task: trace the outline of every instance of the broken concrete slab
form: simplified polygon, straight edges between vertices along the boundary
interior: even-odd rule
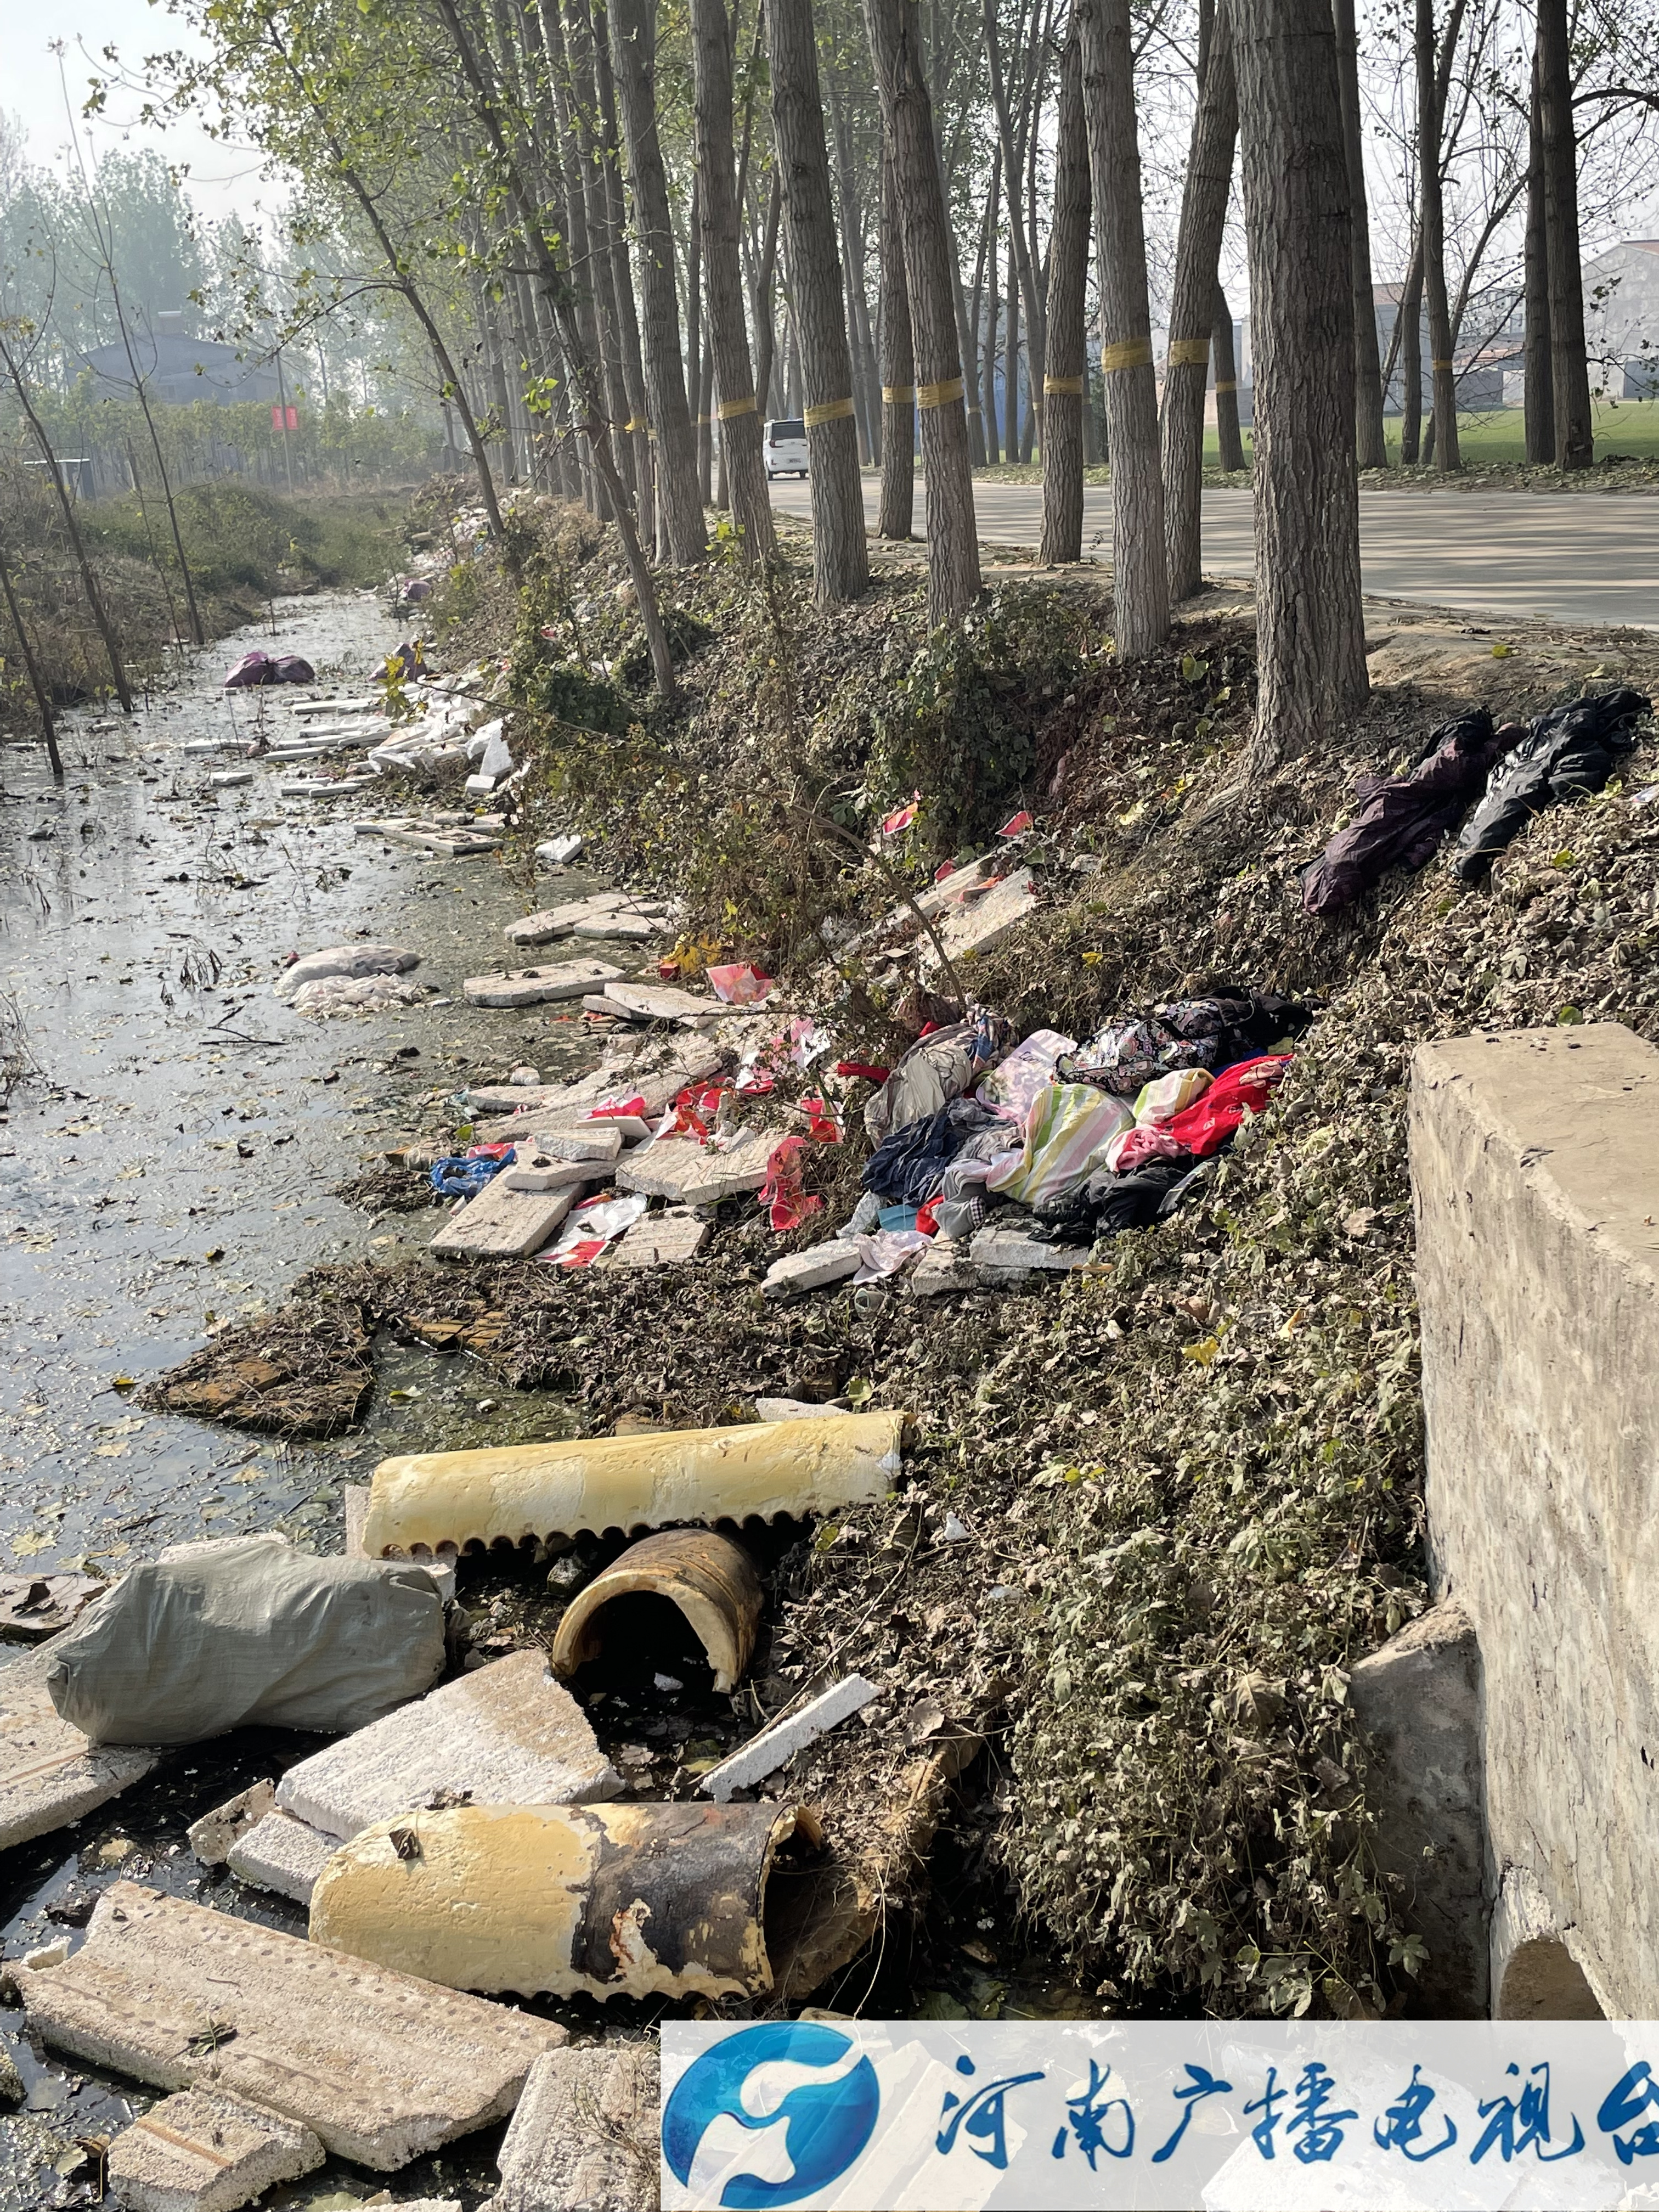
[[[538,1093],[502,1085],[469,1089],[465,1102],[477,1115],[508,1117],[476,1123],[475,1136],[481,1142],[515,1137],[528,1128],[538,1131],[574,1127],[597,1105],[616,1099],[641,1097],[647,1115],[658,1116],[683,1087],[713,1075],[727,1065],[731,1054],[719,1041],[695,1032],[629,1038],[613,1049],[598,1068],[567,1085],[544,1086]]]
[[[240,1881],[307,1905],[316,1882],[338,1841],[279,1808],[272,1810],[233,1843],[227,1855],[229,1869]]]
[[[732,1139],[707,1145],[690,1137],[660,1138],[638,1148],[618,1164],[615,1180],[619,1189],[663,1198],[680,1206],[713,1206],[726,1198],[757,1190],[765,1179],[769,1157],[781,1139],[775,1130],[740,1131]]]
[[[519,1146],[519,1158],[501,1171],[506,1188],[517,1191],[540,1192],[568,1191],[574,1195],[585,1194],[609,1180],[610,1170],[605,1164],[591,1161],[574,1161],[551,1158],[539,1146],[531,1142]]]
[[[670,1207],[642,1217],[625,1232],[605,1263],[611,1267],[645,1267],[687,1262],[697,1254],[710,1233],[710,1224],[684,1207]]]
[[[617,1160],[623,1149],[623,1132],[611,1121],[601,1121],[568,1130],[554,1130],[520,1148],[519,1167],[530,1166],[538,1154],[549,1161],[605,1168]]]
[[[838,1405],[817,1403],[783,1397],[763,1397],[757,1398],[756,1408],[761,1420],[765,1422],[804,1419],[843,1418],[848,1416],[849,1409]]]
[[[567,2032],[558,2025],[422,1981],[125,1881],[114,1882],[99,1900],[81,1948],[52,1969],[12,1968],[31,2029],[54,2048],[167,2090],[207,2087],[262,2105],[313,2130],[329,2152],[385,2172],[511,2112],[534,2057],[564,2043]]]
[[[15,1643],[37,1643],[70,1626],[88,1606],[110,1587],[99,1577],[77,1574],[50,1574],[39,1576],[0,1575],[0,1638]]]
[[[969,1247],[957,1240],[936,1237],[915,1266],[908,1279],[908,1287],[913,1297],[924,1297],[973,1288],[977,1279],[969,1256]]]
[[[115,2198],[135,2212],[234,2212],[272,2187],[316,2169],[327,2156],[322,2142],[307,2126],[243,2099],[195,2087],[163,2099],[111,2142],[107,2155],[107,2184]]]
[[[860,1243],[852,1239],[836,1239],[781,1258],[770,1266],[761,1286],[765,1296],[781,1299],[823,1287],[851,1276],[863,1262]]]
[[[620,977],[623,971],[598,958],[585,957],[543,966],[465,980],[463,988],[468,1001],[483,1008],[510,1008],[576,999]]]
[[[50,1642],[0,1668],[0,1850],[52,1832],[105,1804],[154,1769],[160,1753],[155,1747],[137,1746],[94,1747],[82,1732],[58,1717],[45,1678],[57,1655]]]
[[[502,2186],[491,2201],[490,2212],[551,2212],[551,2208],[601,2206],[608,2212],[653,2212],[659,2200],[660,2063],[655,2040],[644,2039],[564,2049],[536,2060],[497,2156]]]
[[[275,1780],[264,1778],[201,1817],[186,1829],[186,1837],[193,1854],[202,1865],[216,1868],[227,1863],[232,1846],[265,1817],[275,1805]]]
[[[994,1283],[1009,1280],[1035,1270],[1066,1271],[1086,1266],[1091,1258],[1090,1247],[1048,1244],[1016,1229],[988,1223],[975,1231],[969,1245],[968,1257],[979,1279]]]
[[[722,1013],[721,1003],[712,997],[697,996],[672,986],[639,982],[607,982],[602,995],[611,1011],[638,1021],[693,1022]]]
[[[514,1190],[498,1174],[481,1192],[449,1216],[428,1248],[434,1255],[465,1258],[525,1256],[540,1250],[562,1224],[571,1208],[574,1194],[570,1188],[543,1193]]]
[[[801,1749],[873,1700],[879,1693],[878,1686],[855,1673],[823,1690],[793,1713],[781,1717],[700,1778],[698,1789],[719,1802],[728,1802],[738,1790],[751,1787],[781,1767]]]
[[[441,1792],[492,1803],[566,1803],[605,1799],[620,1794],[623,1781],[601,1753],[585,1715],[537,1650],[517,1653],[443,1686],[374,1726],[334,1743],[289,1769],[276,1789],[277,1807],[336,1840],[351,1838],[373,1823],[423,1806]]]
[[[1031,869],[1023,868],[995,884],[977,898],[944,915],[936,925],[939,943],[952,961],[991,951],[1039,908]],[[940,963],[931,939],[924,939],[920,946],[920,967],[924,975],[937,970]]]
[[[641,915],[621,913],[588,916],[576,922],[571,933],[579,939],[603,939],[623,943],[645,943],[663,936],[665,925]]]
[[[510,944],[532,945],[554,941],[574,933],[579,923],[599,921],[629,908],[627,894],[612,891],[597,893],[532,914],[507,925],[503,933]]]

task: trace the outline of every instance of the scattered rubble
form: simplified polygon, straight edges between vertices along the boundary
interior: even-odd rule
[[[512,2112],[534,2057],[567,2040],[563,2027],[327,1949],[122,1880],[100,1896],[79,1950],[52,1967],[13,1966],[29,2031],[58,2051],[170,2091],[201,2087],[258,2104],[313,2130],[330,2153],[385,2172]]]

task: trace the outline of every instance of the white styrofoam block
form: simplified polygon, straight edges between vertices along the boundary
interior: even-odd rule
[[[793,1714],[778,1719],[702,1778],[698,1787],[718,1802],[728,1802],[737,1790],[755,1784],[787,1762],[799,1750],[867,1705],[879,1694],[878,1687],[856,1673],[828,1687]]]

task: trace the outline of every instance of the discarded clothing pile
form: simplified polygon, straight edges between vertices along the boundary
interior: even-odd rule
[[[1526,734],[1521,724],[1496,725],[1484,706],[1437,726],[1409,773],[1384,779],[1362,778],[1357,788],[1364,803],[1353,819],[1330,839],[1322,854],[1302,871],[1302,902],[1305,913],[1322,919],[1349,907],[1391,866],[1416,870],[1425,865],[1493,769]]]
[[[1060,1083],[1089,1083],[1121,1097],[1131,1097],[1160,1076],[1199,1067],[1213,1071],[1299,1036],[1312,1018],[1312,1010],[1279,994],[1227,985],[1211,997],[1159,1005],[1145,1021],[1116,1018],[1102,1027],[1082,1049],[1059,1058],[1054,1073]]]
[[[1014,1029],[1004,1018],[972,1007],[965,1019],[946,1026],[929,1026],[908,1050],[865,1108],[866,1128],[877,1142],[923,1116],[931,1115],[971,1088],[986,1068],[1004,1059],[1015,1040]]]
[[[1632,689],[1623,687],[1596,696],[1585,696],[1534,718],[1527,734],[1492,770],[1486,793],[1460,835],[1454,859],[1455,872],[1464,881],[1476,880],[1536,814],[1553,804],[1591,796],[1604,787],[1620,757],[1635,747],[1638,720],[1652,712],[1650,699]]]

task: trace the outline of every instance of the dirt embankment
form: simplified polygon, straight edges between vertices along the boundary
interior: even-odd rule
[[[1316,1004],[1288,1078],[1200,1195],[1164,1226],[1122,1234],[1065,1285],[858,1304],[843,1290],[778,1310],[758,1295],[765,1266],[785,1248],[747,1200],[729,1202],[698,1261],[646,1274],[368,1266],[300,1285],[396,1331],[433,1314],[501,1384],[562,1391],[591,1431],[628,1414],[675,1425],[730,1420],[770,1393],[913,1409],[918,1441],[898,1497],[811,1530],[773,1564],[754,1707],[769,1711],[819,1674],[858,1669],[880,1686],[879,1701],[799,1762],[788,1784],[821,1806],[844,1877],[883,1929],[883,1942],[821,2001],[853,2005],[901,1960],[911,1986],[1007,1974],[1031,1936],[1063,1949],[1099,2003],[1346,2013],[1408,2005],[1419,1949],[1404,1895],[1377,1873],[1367,1845],[1364,1754],[1346,1701],[1346,1670],[1422,1606],[1420,1417],[1403,1121],[1411,1050],[1425,1038],[1485,1027],[1611,1018],[1659,1036],[1659,811],[1637,796],[1659,775],[1650,727],[1615,783],[1585,805],[1544,813],[1474,886],[1445,866],[1389,875],[1334,924],[1303,914],[1297,871],[1354,807],[1354,779],[1407,764],[1437,722],[1475,698],[1520,716],[1618,679],[1655,690],[1659,652],[1647,634],[1578,633],[1378,610],[1373,700],[1328,756],[1258,784],[1245,756],[1253,709],[1250,614],[1236,592],[1194,602],[1164,653],[1127,668],[1109,650],[1109,603],[1086,578],[1011,578],[958,638],[927,635],[915,561],[883,556],[866,601],[817,615],[794,543],[781,575],[762,584],[723,563],[674,587],[682,696],[655,707],[621,565],[580,520],[550,508],[534,520],[533,586],[520,607],[487,570],[468,568],[448,599],[450,647],[511,652],[515,752],[532,757],[522,836],[580,826],[615,879],[684,900],[683,947],[769,958],[848,1058],[889,1060],[904,1035],[903,1010],[847,948],[848,934],[1024,811],[1044,903],[1019,934],[967,967],[971,996],[1017,1024],[1085,1037],[1106,1019],[1238,981]],[[847,1142],[808,1152],[808,1182],[828,1203],[791,1241],[811,1243],[849,1211],[864,1145],[854,1091]],[[949,1767],[984,1743],[951,1814],[933,1917],[909,1917]],[[914,831],[872,843],[877,823],[916,794]]]

